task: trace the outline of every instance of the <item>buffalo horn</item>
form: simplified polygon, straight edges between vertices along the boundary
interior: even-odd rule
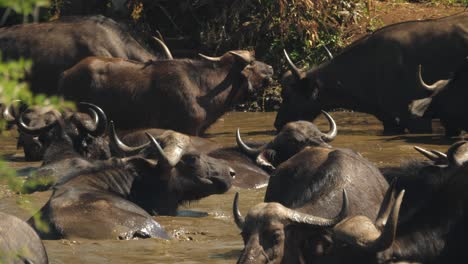
[[[459,152],[458,149],[468,141],[460,141],[455,143],[448,149],[447,154],[448,160],[450,165],[457,167],[461,166],[465,162],[468,160],[468,151],[463,151]]]
[[[169,60],[173,60],[173,57],[169,49],[162,40],[158,38],[153,36],[154,39],[156,40],[163,50],[167,59]]]
[[[324,218],[311,215],[302,213],[292,209],[286,208],[286,215],[289,220],[295,223],[302,224],[306,224],[318,227],[330,227],[335,225],[345,218],[348,213],[348,199],[346,191],[343,189],[342,207],[338,215],[331,219]]]
[[[331,60],[334,58],[332,54],[328,48],[326,47],[328,46],[323,45],[325,46],[323,46],[326,51],[329,58]]]
[[[252,61],[252,57],[250,53],[251,52],[245,51],[229,51],[229,53],[237,57],[246,63],[251,63]]]
[[[236,192],[233,203],[233,216],[236,224],[239,229],[242,230],[244,226],[245,220],[241,214],[238,208],[238,204],[239,194],[240,193]]]
[[[198,54],[199,56],[204,59],[210,61],[214,62],[218,62],[221,61],[221,57],[212,57],[199,53]]]
[[[146,132],[145,133],[146,135],[150,141],[152,146],[156,148],[160,156],[160,161],[164,164],[166,164],[170,166],[170,167],[174,167],[180,160],[180,156],[177,156],[177,160],[176,158],[171,159],[168,157],[163,149],[157,141],[150,133]]]
[[[330,142],[334,140],[334,139],[337,135],[337,126],[334,120],[327,112],[322,110],[321,112],[324,114],[329,123],[330,128],[328,133],[322,133],[322,139],[326,142]]]
[[[397,225],[398,223],[398,219],[400,208],[405,191],[406,190],[402,190],[399,194],[395,201],[391,211],[387,218],[382,222],[386,223],[381,233],[380,237],[375,240],[370,244],[368,249],[374,251],[381,251],[386,249],[391,246],[394,240],[396,232]]]
[[[386,225],[386,222],[390,214],[392,207],[390,206],[394,203],[395,195],[395,189],[397,178],[393,178],[391,182],[387,191],[382,201],[382,204],[378,213],[375,223],[376,227],[381,229],[382,228]]]
[[[15,103],[21,102],[21,100],[15,100],[5,108],[2,114],[4,119],[7,121],[14,121],[16,120],[15,111],[13,107],[14,107]]]
[[[283,50],[284,54],[287,61],[291,68],[294,75],[297,79],[302,79],[302,75],[301,70],[297,68],[297,66],[293,63],[288,54],[286,50],[284,48]]]
[[[451,79],[444,80],[440,80],[431,85],[426,84],[423,80],[421,70],[422,72],[422,67],[420,64],[418,67],[418,79],[421,86],[425,89],[431,92],[433,92],[447,85],[447,83],[451,81]]]
[[[114,144],[114,145],[127,156],[130,155],[134,155],[136,154],[143,149],[150,145],[150,143],[149,142],[142,145],[141,146],[131,147],[122,142],[118,137],[118,136],[115,130],[115,126],[113,121],[110,121],[109,137],[111,141],[112,139]]]
[[[26,111],[24,111],[16,121],[18,128],[20,131],[20,132],[31,135],[36,136],[37,136],[46,131],[47,131],[53,127],[57,122],[59,118],[58,118],[53,122],[42,127],[37,128],[33,127],[30,127],[24,123],[23,116]]]
[[[241,138],[240,133],[240,129],[238,128],[236,132],[236,141],[238,146],[244,153],[253,158],[255,158],[261,153],[261,149],[259,148],[255,149],[250,147],[246,144],[245,144]]]
[[[434,150],[430,150],[430,152],[434,153],[436,155],[441,159],[443,159],[447,160],[447,154],[443,153],[439,151]]]
[[[416,146],[414,146],[414,149],[423,155],[427,158],[433,161],[437,161],[439,160],[439,156],[432,152],[420,147]]]
[[[106,132],[108,123],[106,114],[104,112],[101,108],[96,105],[89,103],[85,102],[81,102],[80,101],[79,106],[83,106],[88,108],[91,116],[94,121],[94,128],[89,128],[85,126],[84,126],[88,131],[89,134],[95,137],[103,135]]]

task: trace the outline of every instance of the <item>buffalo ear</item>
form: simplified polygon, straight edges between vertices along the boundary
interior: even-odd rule
[[[229,53],[233,55],[242,61],[248,64],[254,61],[254,59],[253,54],[249,51],[241,50],[237,50],[239,51],[229,51]]]
[[[427,111],[432,101],[432,98],[430,97],[426,98],[425,98],[412,101],[412,102],[409,106],[409,110],[411,114],[417,117],[429,117],[429,112]]]

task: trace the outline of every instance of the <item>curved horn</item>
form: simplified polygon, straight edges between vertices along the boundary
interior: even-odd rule
[[[150,145],[150,142],[144,144],[140,146],[132,147],[129,146],[124,143],[119,139],[117,134],[115,130],[114,122],[110,120],[109,137],[109,138],[114,144],[118,149],[120,151],[124,153],[124,155],[128,156],[137,154],[139,152],[143,149]]]
[[[146,132],[145,133],[146,135],[150,141],[151,146],[155,147],[158,152],[160,156],[160,161],[164,164],[166,164],[170,166],[170,167],[174,167],[179,161],[180,160],[173,160],[169,159],[164,151],[160,145],[157,141],[150,133]]]
[[[348,214],[348,199],[346,191],[343,189],[342,207],[338,215],[331,219],[324,218],[310,215],[302,213],[292,209],[286,208],[286,216],[289,220],[293,222],[302,224],[306,224],[319,227],[330,227],[335,225],[345,218]]]
[[[89,127],[82,124],[80,125],[83,127],[87,130],[89,134],[95,137],[96,137],[100,136],[106,133],[108,123],[106,114],[104,112],[101,108],[93,104],[85,102],[81,102],[80,101],[79,106],[84,106],[88,108],[88,111],[94,122],[94,128],[89,128]],[[81,119],[79,122],[82,123]]]
[[[154,39],[156,40],[163,50],[167,59],[169,60],[173,60],[173,57],[169,49],[162,40],[158,38],[153,36]]]
[[[294,75],[297,79],[302,79],[302,75],[301,70],[297,68],[297,66],[293,63],[288,54],[286,50],[284,48],[283,50],[284,54],[287,61],[290,66],[292,71]]]
[[[391,206],[394,202],[395,198],[395,190],[397,178],[395,178],[397,177],[393,178],[385,195],[383,199],[376,219],[375,224],[380,229],[384,227],[389,216],[392,208]]]
[[[423,79],[422,76],[422,67],[420,64],[418,67],[418,79],[421,86],[422,87],[427,90],[431,92],[433,92],[447,85],[448,81],[449,83],[451,79],[444,80],[440,80],[431,85],[426,84]]]
[[[238,128],[236,132],[236,142],[238,146],[244,153],[253,158],[255,158],[261,153],[261,149],[258,148],[256,149],[250,147],[246,144],[245,144],[241,138],[240,133],[240,129]]]
[[[439,159],[439,157],[434,153],[430,151],[429,151],[417,146],[413,146],[414,149],[424,156],[432,161],[438,161]]]
[[[24,111],[16,121],[18,128],[20,131],[20,132],[31,135],[36,136],[40,135],[42,133],[47,131],[53,127],[55,126],[58,121],[59,117],[55,120],[49,124],[39,128],[31,127],[30,127],[24,123],[23,116],[25,112]]]
[[[321,110],[321,111],[325,116],[329,123],[330,128],[328,133],[322,133],[322,139],[326,142],[330,142],[334,140],[334,139],[337,135],[337,126],[333,118],[325,111]]]
[[[221,61],[221,57],[212,57],[199,53],[198,52],[198,56],[199,56],[204,59],[210,61],[214,62],[218,62]]]
[[[448,149],[447,154],[448,160],[450,165],[457,167],[461,166],[468,158],[468,151],[465,151],[465,153],[457,153],[457,151],[459,148],[460,147],[466,143],[468,142],[466,141],[460,141],[455,143]]]
[[[330,60],[332,60],[334,58],[332,54],[329,49],[328,49],[326,45],[323,45],[324,49],[325,49]]]
[[[4,119],[7,121],[15,121],[17,117],[16,117],[14,108],[13,107],[15,103],[21,102],[21,100],[15,100],[7,106],[4,110],[2,114]]]
[[[390,247],[394,240],[397,226],[398,222],[398,218],[400,209],[405,190],[402,190],[399,194],[395,201],[391,211],[387,219],[385,219],[386,224],[381,233],[380,237],[375,240],[369,245],[369,249],[373,251],[381,251],[386,249]]]
[[[233,216],[236,224],[239,229],[242,230],[244,226],[245,222],[245,220],[241,214],[238,208],[238,202],[239,194],[240,193],[236,192],[233,203]]]

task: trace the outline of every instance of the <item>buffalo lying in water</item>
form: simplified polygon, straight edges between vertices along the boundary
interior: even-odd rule
[[[181,59],[143,63],[115,58],[91,57],[83,60],[71,68],[65,71],[60,82],[60,92],[68,99],[76,101],[87,101],[100,105],[119,128],[123,129],[156,127],[173,130],[192,135],[200,135],[235,103],[239,103],[249,95],[257,92],[269,82],[273,73],[272,67],[256,60],[251,52],[240,50],[228,52],[217,58],[202,56],[203,60]]]
[[[431,85],[426,84],[421,77],[421,65],[419,68],[419,78],[421,86],[433,93],[430,97],[413,101],[410,106],[411,113],[419,117],[432,118],[439,118],[445,129],[446,136],[458,136],[462,130],[468,131],[468,109],[466,103],[466,99],[468,96],[468,57],[463,64],[458,68],[453,77],[447,80],[441,80]]]
[[[346,216],[363,215],[372,219],[376,217],[388,184],[377,168],[358,154],[350,150],[326,148],[322,147],[308,147],[281,164],[271,176],[265,197],[265,203],[256,206],[250,210],[245,220],[239,215],[236,202],[233,210],[237,225],[242,231],[245,247],[237,263],[312,263],[328,253],[331,243],[330,229]],[[316,224],[316,221],[311,221],[312,224],[301,223],[301,220],[310,218],[302,214],[320,217],[322,224]],[[343,196],[344,202],[340,202],[343,190],[348,194]],[[288,214],[292,217],[283,217]]]
[[[17,25],[0,29],[0,49],[4,58],[9,59],[27,58],[33,61],[32,68],[27,77],[31,83],[31,90],[35,93],[57,94],[57,84],[60,74],[80,61],[89,56],[118,57],[143,62],[157,59],[156,57],[143,48],[121,25],[109,18],[100,15],[85,17],[63,17],[57,20],[49,22]],[[162,47],[167,51],[167,47]]]
[[[308,146],[330,147],[329,143],[337,136],[337,127],[335,122],[331,116],[326,112],[322,110],[330,125],[330,131],[326,133],[321,132],[313,123],[306,121],[301,121],[291,122],[282,127],[280,131],[271,142],[257,149],[252,148],[245,144],[241,138],[239,129],[237,130],[236,137],[237,144],[244,153],[254,159],[258,165],[273,171],[277,166]]]
[[[116,155],[125,156],[132,155],[139,152],[142,147],[147,141],[146,133],[149,133],[161,141],[165,142],[164,138],[170,137],[175,138],[181,138],[177,141],[187,140],[187,144],[182,144],[184,149],[180,149],[182,153],[191,150],[207,156],[227,162],[233,168],[236,173],[236,177],[232,180],[232,185],[243,188],[258,188],[266,185],[270,175],[259,167],[246,156],[241,153],[234,148],[227,147],[223,147],[219,144],[211,140],[194,136],[189,136],[169,130],[159,129],[142,129],[125,133],[120,139],[117,135],[112,120],[109,131],[111,149]]]
[[[48,224],[49,232],[43,232],[38,230],[43,238],[55,239],[62,238],[79,237],[93,239],[129,239],[137,237],[154,237],[169,238],[164,230],[151,216],[156,214],[175,215],[178,205],[188,201],[196,200],[209,195],[223,193],[230,188],[233,175],[233,170],[224,163],[197,153],[179,153],[177,146],[169,145],[163,148],[152,136],[148,134],[150,142],[139,155],[129,157],[121,159],[114,158],[106,161],[97,161],[89,168],[65,175],[54,187],[54,191],[49,201],[39,212],[40,219]],[[31,223],[35,225],[34,218],[30,218]]]
[[[60,119],[64,122],[63,132],[73,141],[74,149],[84,157],[91,159],[105,159],[110,157],[110,152],[103,137],[106,131],[107,125],[107,118],[102,109],[95,105],[87,103],[79,103],[79,112],[65,109],[64,113],[61,113],[52,106],[27,108],[22,113],[12,114],[14,107],[8,106],[4,112],[5,119],[16,122],[19,134],[18,147],[23,147],[26,161],[33,161],[44,160],[44,164],[50,163],[61,156],[56,153],[52,153],[48,150],[48,155],[44,156],[50,145],[54,143],[55,138],[54,129],[57,125],[57,120]]]
[[[344,108],[372,114],[382,121],[385,133],[402,133],[406,128],[411,132],[431,132],[431,120],[418,120],[412,119],[407,105],[413,100],[426,96],[426,92],[418,87],[414,72],[418,64],[427,65],[427,77],[429,81],[447,78],[449,73],[454,71],[468,54],[468,12],[463,12],[457,15],[436,19],[431,19],[420,21],[410,21],[387,26],[380,29],[354,42],[333,59],[305,72],[297,68],[286,54],[287,59],[292,69],[283,79],[282,104],[275,121],[275,127],[279,130],[288,122],[299,120],[313,120],[322,110],[328,110],[336,108]]]
[[[36,232],[26,223],[20,219],[14,216],[0,212],[0,262],[3,263],[24,264],[28,263],[41,264],[48,264],[48,257],[43,244]]]

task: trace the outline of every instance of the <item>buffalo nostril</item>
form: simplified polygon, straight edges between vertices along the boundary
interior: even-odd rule
[[[231,177],[234,178],[235,178],[236,174],[237,173],[233,170],[235,169],[230,168],[229,171]]]

